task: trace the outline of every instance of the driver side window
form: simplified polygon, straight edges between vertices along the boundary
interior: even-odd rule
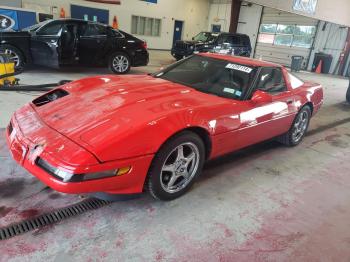
[[[54,21],[50,23],[49,23],[46,25],[45,25],[37,31],[37,35],[44,35],[57,36],[60,31],[62,27],[63,23],[60,21]]]
[[[259,75],[257,89],[271,94],[277,94],[283,92],[287,90],[285,81],[281,69],[277,68],[262,68]]]

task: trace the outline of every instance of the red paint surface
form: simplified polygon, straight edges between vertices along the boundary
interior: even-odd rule
[[[39,214],[39,210],[35,209],[27,209],[29,210],[24,210],[19,213],[20,217],[23,219],[33,218],[34,217],[38,215]]]
[[[283,68],[288,91],[274,96],[267,103],[266,96],[259,92],[257,100],[237,101],[202,93],[191,88],[149,76],[102,76],[83,79],[67,84],[61,88],[69,92],[69,95],[39,107],[29,104],[16,111],[12,119],[12,123],[17,133],[13,138],[8,135],[8,145],[15,160],[43,182],[55,190],[68,193],[104,192],[124,194],[142,192],[145,178],[153,156],[164,142],[176,133],[186,128],[201,128],[209,135],[212,145],[210,159],[279,135],[288,131],[298,110],[309,101],[313,104],[315,114],[323,102],[323,92],[320,86],[310,83],[296,89],[291,88],[287,71]],[[33,163],[38,155],[52,165],[65,171],[80,174],[114,169],[127,166],[132,166],[131,172],[125,176],[75,183],[64,183],[49,175]],[[270,63],[244,58],[211,54],[203,55],[227,60],[231,62],[253,66],[278,66]],[[294,103],[288,105],[287,101],[292,99]],[[34,149],[35,145],[40,145],[39,149]]]

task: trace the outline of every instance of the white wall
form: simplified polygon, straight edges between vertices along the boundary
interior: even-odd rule
[[[252,51],[251,56],[253,56],[254,55],[256,43],[260,25],[260,21],[262,13],[262,6],[257,5],[253,4],[249,4],[246,2],[242,2],[239,18],[239,21],[237,31],[238,33],[247,34],[250,38],[251,43],[252,47]]]
[[[21,6],[21,0],[0,0],[0,5],[3,6],[17,7],[20,8]]]
[[[227,32],[229,31],[231,12],[231,3],[229,0],[228,2],[218,3],[211,3],[210,5],[209,12],[208,25],[208,29],[206,30],[210,31],[212,30],[212,26],[213,24],[217,25],[221,25],[221,31],[223,32]]]
[[[113,16],[117,16],[120,29],[130,33],[131,29],[131,25],[132,15],[137,15],[162,19],[161,32],[160,37],[136,36],[147,41],[149,48],[158,49],[170,49],[172,45],[174,28],[174,20],[180,20],[184,21],[183,39],[189,39],[201,31],[206,31],[208,23],[209,4],[208,0],[159,0],[157,5],[138,0],[123,0],[121,5],[100,4],[79,0],[22,0],[24,8],[34,8],[38,10],[49,10],[53,6],[57,6],[59,11],[62,6],[65,10],[67,18],[70,16],[70,4],[73,4],[109,10],[110,20],[110,24],[112,24]]]
[[[260,5],[278,9],[289,12],[303,15],[307,16],[321,20],[326,21],[342,25],[350,26],[350,0],[336,0],[332,1],[328,0],[318,0],[318,3],[316,7],[316,11],[314,15],[307,14],[298,12],[292,9],[293,5],[293,0],[249,0],[249,1]]]
[[[260,24],[260,20],[262,9],[261,5],[249,4],[246,2],[242,2],[241,7],[238,26],[237,33],[247,34],[250,38],[253,50],[253,55],[258,31]],[[221,32],[228,32],[229,30],[231,14],[231,1],[227,0],[222,0],[220,1],[215,1],[211,2],[209,12],[208,26],[208,30],[211,31],[213,24],[221,24]]]

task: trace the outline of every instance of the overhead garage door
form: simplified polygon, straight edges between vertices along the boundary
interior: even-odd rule
[[[305,57],[303,67],[306,68],[311,49],[316,32],[317,20],[298,15],[280,11],[275,9],[265,7],[263,12],[255,54],[255,58],[257,58],[288,66],[291,64],[291,57],[294,55],[299,55]]]

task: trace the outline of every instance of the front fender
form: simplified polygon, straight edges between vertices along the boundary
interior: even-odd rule
[[[168,140],[170,137],[184,129],[192,127],[200,127],[211,132],[205,120],[198,122],[189,110],[186,112],[178,112],[171,115],[162,117],[149,121],[141,122],[136,126],[132,124],[127,128],[123,128],[123,131],[116,133],[114,128],[110,126],[106,123],[84,133],[81,138],[83,140],[80,142],[102,162],[117,160],[153,154],[155,154],[164,142]]]

